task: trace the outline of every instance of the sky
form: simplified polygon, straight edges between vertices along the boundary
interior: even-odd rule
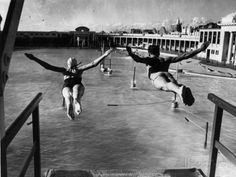
[[[223,17],[231,13],[236,12],[236,0],[25,0],[20,23],[18,30],[25,31],[29,30],[38,31],[72,31],[79,26],[87,26],[90,30],[99,31],[103,30],[108,31],[123,26],[128,26],[137,27],[141,26],[150,27],[156,27],[166,21],[174,22],[178,18],[185,24],[189,24],[194,17],[202,18],[215,22],[219,21]],[[3,18],[3,24],[5,19],[10,0],[0,0],[0,13]]]

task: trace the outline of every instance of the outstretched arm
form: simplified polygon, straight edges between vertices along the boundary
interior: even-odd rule
[[[199,53],[203,51],[209,46],[210,42],[208,41],[206,42],[204,42],[201,46],[201,47],[197,49],[190,52],[183,53],[183,54],[176,57],[169,57],[168,60],[171,60],[172,63],[178,62],[192,57]]]
[[[108,50],[101,56],[90,63],[87,64],[82,66],[78,66],[77,70],[78,69],[84,71],[92,68],[95,67],[109,55],[113,50],[114,49],[110,49]]]
[[[49,64],[48,63],[43,61],[40,59],[36,57],[32,54],[28,53],[25,53],[26,57],[27,57],[31,60],[35,61],[36,62],[42,66],[46,69],[53,71],[58,72],[65,74],[67,73],[66,69],[61,67],[57,67]]]
[[[147,64],[147,62],[148,60],[137,55],[133,53],[131,47],[127,46],[126,45],[126,49],[128,53],[132,58],[134,61],[141,63]]]

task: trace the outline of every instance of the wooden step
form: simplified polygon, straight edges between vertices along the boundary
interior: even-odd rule
[[[176,169],[156,170],[106,170],[62,170],[50,169],[46,171],[44,177],[206,177],[203,172],[199,169],[193,168],[189,168],[191,169]]]

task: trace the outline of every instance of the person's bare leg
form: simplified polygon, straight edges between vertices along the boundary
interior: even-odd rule
[[[155,88],[169,92],[173,92],[179,94],[180,94],[180,86],[171,74],[166,73],[168,72],[162,72],[164,73],[159,73],[159,76],[154,78],[153,84]]]
[[[81,99],[84,93],[85,88],[84,88],[83,84],[76,84],[73,88],[73,96],[74,102],[75,112],[78,116],[82,111]]]
[[[71,97],[71,89],[67,87],[65,87],[64,89],[63,87],[62,93],[63,97],[64,97],[67,110],[67,115],[70,120],[73,120],[74,118],[74,114],[72,101],[70,100],[72,100]]]
[[[153,85],[157,88],[161,90],[163,90],[169,92],[173,92],[179,95],[180,98],[182,102],[186,105],[191,106],[194,102],[195,100],[191,92],[190,88],[187,87],[183,85],[178,84],[176,80],[174,78],[170,73],[164,72],[166,73],[162,73],[153,81]]]

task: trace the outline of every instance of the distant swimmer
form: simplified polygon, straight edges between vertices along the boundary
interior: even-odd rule
[[[51,65],[34,56],[34,55],[29,53],[25,53],[26,56],[31,60],[35,61],[46,69],[57,72],[62,73],[64,76],[64,82],[62,90],[62,94],[65,100],[67,111],[67,115],[70,120],[73,120],[75,116],[74,112],[78,115],[82,112],[81,101],[81,99],[84,93],[85,88],[83,84],[82,83],[82,76],[83,72],[94,67],[95,67],[101,62],[111,53],[113,49],[109,49],[102,55],[93,61],[87,64],[83,65],[77,64],[77,60],[74,58],[69,58],[67,62],[67,68],[59,67]]]
[[[195,100],[190,89],[190,88],[178,83],[176,79],[173,76],[173,75],[168,72],[169,67],[171,63],[175,63],[190,58],[203,51],[209,46],[210,42],[206,42],[201,45],[201,47],[195,50],[181,54],[181,55],[174,57],[168,57],[166,58],[160,57],[160,49],[158,45],[150,45],[148,48],[149,57],[141,57],[137,55],[132,52],[132,48],[128,46],[126,48],[128,52],[128,54],[132,57],[134,61],[146,64],[148,77],[152,82],[155,88],[165,91],[169,92],[173,92],[179,95],[179,96],[181,100],[184,104],[189,106],[193,105],[193,104]]]

